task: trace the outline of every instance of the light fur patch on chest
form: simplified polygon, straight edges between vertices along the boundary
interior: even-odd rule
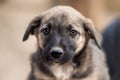
[[[73,67],[71,66],[65,65],[67,66],[54,65],[55,66],[51,66],[50,69],[54,76],[59,80],[69,80],[69,79],[71,76],[73,72]]]

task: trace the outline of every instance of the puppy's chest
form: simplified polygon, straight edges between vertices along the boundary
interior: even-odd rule
[[[53,74],[56,78],[58,80],[69,80],[71,77],[73,73],[73,67],[71,66],[53,66],[51,67],[50,68],[50,69]]]

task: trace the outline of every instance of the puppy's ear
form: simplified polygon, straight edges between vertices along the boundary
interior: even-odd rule
[[[34,32],[34,29],[40,26],[41,22],[41,16],[37,16],[39,17],[35,17],[29,24],[24,35],[23,40],[24,41],[26,41],[31,33],[33,36]]]
[[[88,20],[85,20],[83,25],[86,32],[89,34],[90,38],[92,38],[95,42],[95,43],[100,50],[101,48],[101,35],[95,28],[92,21],[90,19],[86,19]]]

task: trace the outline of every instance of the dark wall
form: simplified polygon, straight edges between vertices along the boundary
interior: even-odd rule
[[[103,41],[102,45],[105,52],[106,52],[108,65],[110,70],[111,80],[120,80],[120,18],[119,18],[115,20],[109,25],[108,25],[106,29],[104,30],[102,36],[103,34]]]

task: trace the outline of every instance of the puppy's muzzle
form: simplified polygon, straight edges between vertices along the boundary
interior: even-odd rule
[[[51,49],[50,53],[53,58],[58,59],[59,58],[64,54],[63,49],[62,49],[58,47],[55,47]]]

